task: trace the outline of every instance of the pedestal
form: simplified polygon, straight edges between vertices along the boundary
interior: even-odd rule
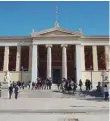
[[[9,89],[10,83],[6,82],[3,82],[1,89],[1,98],[9,98]]]

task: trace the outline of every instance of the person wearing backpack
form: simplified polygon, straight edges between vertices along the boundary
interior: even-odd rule
[[[9,99],[11,99],[13,91],[13,87],[12,84],[10,84],[9,89]]]
[[[15,94],[15,99],[19,98],[18,97],[19,90],[19,86],[17,85],[16,84],[14,92]]]

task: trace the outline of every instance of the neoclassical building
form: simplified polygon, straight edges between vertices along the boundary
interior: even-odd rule
[[[40,78],[44,79],[52,77],[53,83],[57,83],[58,80],[62,78],[72,78],[78,82],[81,78],[84,83],[86,79],[92,79],[93,86],[94,85],[96,85],[98,81],[102,80],[101,74],[102,70],[106,70],[107,74],[109,70],[109,65],[106,58],[109,54],[109,36],[84,36],[81,30],[80,30],[76,32],[67,30],[59,27],[60,26],[55,25],[54,27],[43,31],[37,32],[33,30],[30,36],[11,36],[13,37],[3,36],[5,37],[0,36],[0,81],[4,81],[4,75],[8,70],[11,74],[11,77],[12,81],[17,81],[19,80],[27,82],[30,80],[32,81],[36,81],[37,77],[42,77]]]

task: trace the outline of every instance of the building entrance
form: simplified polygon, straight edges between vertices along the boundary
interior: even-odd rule
[[[61,69],[59,68],[54,68],[52,72],[53,72],[53,83],[56,84],[57,84],[60,79],[61,81]]]

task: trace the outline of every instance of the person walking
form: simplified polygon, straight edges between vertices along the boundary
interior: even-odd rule
[[[9,89],[9,99],[11,99],[13,91],[13,86],[14,85],[10,84]]]
[[[109,93],[108,88],[106,83],[105,85],[104,88],[104,100],[108,100],[109,98],[108,99]]]
[[[15,99],[19,98],[18,97],[19,90],[19,86],[16,84],[14,92],[15,94]]]

